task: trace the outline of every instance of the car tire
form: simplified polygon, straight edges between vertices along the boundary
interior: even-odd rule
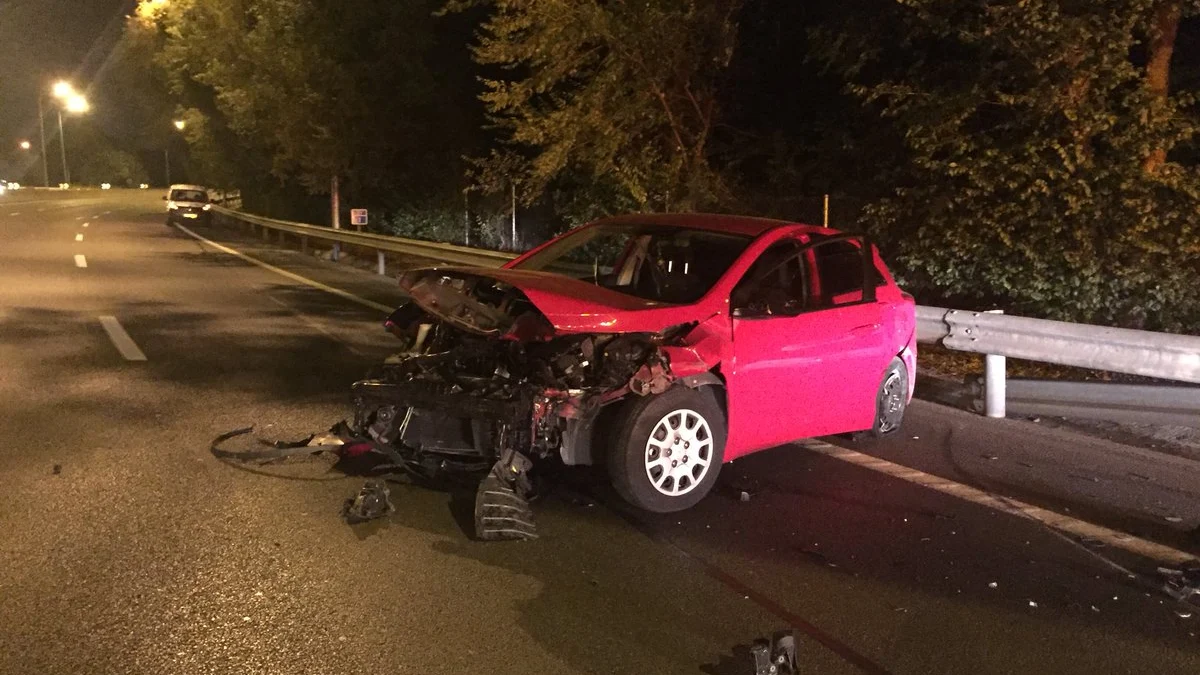
[[[715,484],[722,465],[726,431],[725,415],[715,398],[705,390],[676,386],[660,394],[631,400],[618,421],[617,434],[609,448],[607,460],[610,478],[617,493],[629,503],[646,511],[668,513],[688,509],[705,497]]]
[[[882,437],[893,433],[900,429],[907,407],[909,386],[907,369],[901,358],[895,357],[890,363],[885,371],[877,392],[874,421],[871,434],[876,437]]]

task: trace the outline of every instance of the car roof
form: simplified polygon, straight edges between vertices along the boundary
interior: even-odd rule
[[[207,191],[205,187],[197,185],[185,184],[172,184],[169,189],[173,191],[174,190],[188,190]]]
[[[667,213],[663,214],[628,214],[600,220],[596,223],[607,223],[624,224],[628,223],[685,227],[756,237],[770,230],[782,227],[793,227],[804,233],[820,233],[829,234],[837,232],[828,228],[775,219],[721,214],[695,213]]]

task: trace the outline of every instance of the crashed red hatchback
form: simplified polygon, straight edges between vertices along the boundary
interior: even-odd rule
[[[585,225],[528,252],[501,269],[446,267],[410,271],[399,280],[412,299],[389,318],[386,327],[406,342],[406,351],[390,359],[372,378],[354,384],[355,431],[419,472],[488,470],[477,496],[476,525],[482,538],[528,535],[527,475],[544,463],[605,464],[617,491],[633,505],[660,513],[692,507],[712,489],[722,464],[752,452],[807,437],[862,430],[884,435],[899,427],[916,378],[914,300],[898,288],[876,250],[866,238],[819,227],[756,218],[691,214],[623,216]]]

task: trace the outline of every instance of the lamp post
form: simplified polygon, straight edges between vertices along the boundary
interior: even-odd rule
[[[169,152],[170,138],[168,138],[166,146],[164,147],[165,175],[167,187],[169,188],[171,184],[170,175],[170,163]],[[174,127],[179,131],[183,131],[186,127],[186,122],[183,120],[175,120],[173,123]]]
[[[40,134],[42,166],[43,170],[44,186],[48,188],[50,186],[49,181],[44,122],[44,114],[43,95],[40,90],[37,98],[38,104],[39,130]]]
[[[58,103],[56,107],[64,182],[69,184],[70,176],[67,161],[64,130],[62,120],[62,112],[64,107],[68,113],[80,114],[85,113],[91,108],[86,98],[76,92],[71,84],[65,81],[58,81],[52,87],[51,92]],[[44,110],[43,95],[39,93],[38,100],[39,126],[41,143],[44,180],[45,186],[49,188],[49,183],[44,124]]]

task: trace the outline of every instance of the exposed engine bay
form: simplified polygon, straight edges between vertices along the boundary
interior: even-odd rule
[[[678,343],[696,324],[684,324],[653,333],[558,333],[521,290],[495,279],[420,270],[400,278],[413,300],[395,311],[383,326],[403,342],[403,348],[352,386],[353,418],[298,443],[276,444],[281,450],[331,449],[343,455],[379,453],[395,468],[416,478],[433,479],[449,474],[482,476],[476,494],[475,535],[483,540],[536,537],[528,505],[530,472],[542,463],[585,464],[593,463],[593,426],[602,408],[627,397],[662,393],[675,381],[664,346]],[[352,513],[358,521],[391,512],[384,507]],[[231,458],[235,455],[213,446],[214,453]]]

